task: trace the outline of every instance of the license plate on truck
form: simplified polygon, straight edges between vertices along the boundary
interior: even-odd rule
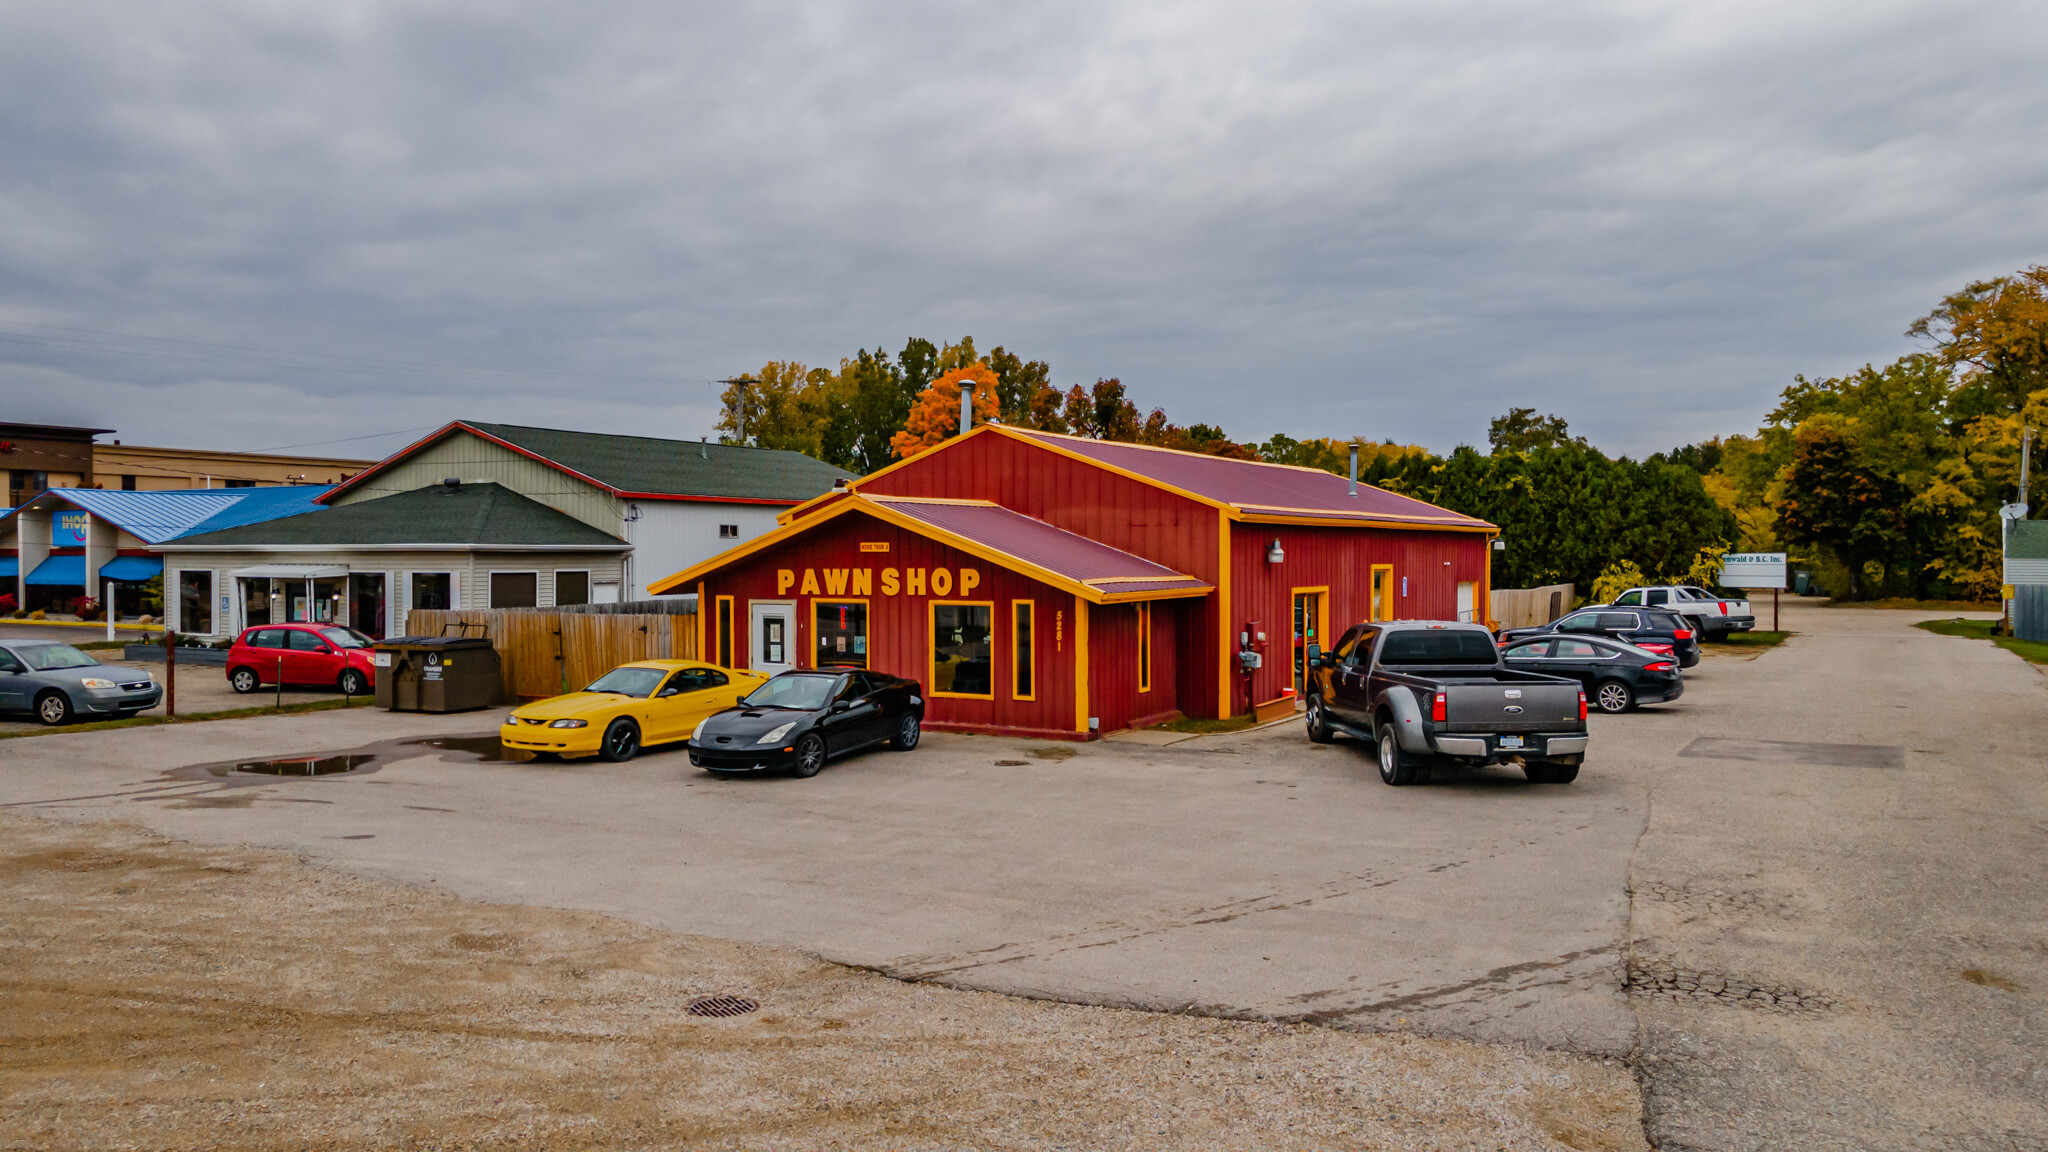
[[[1526,746],[1524,737],[1520,735],[1501,735],[1498,741],[1498,749],[1505,751],[1514,751],[1523,750]]]

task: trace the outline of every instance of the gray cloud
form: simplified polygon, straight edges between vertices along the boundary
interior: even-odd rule
[[[731,10],[670,5],[121,3],[68,0],[0,8],[0,381],[8,418],[118,425],[128,440],[258,448],[436,424],[456,415],[694,437],[712,424],[711,378],[784,356],[825,364],[858,348],[969,333],[1050,360],[1060,383],[1120,375],[1139,401],[1246,436],[1365,433],[1449,447],[1512,403],[1556,411],[1608,448],[1640,452],[1752,426],[1793,372],[1834,373],[1907,351],[1903,325],[1961,283],[2048,258],[2048,19],[2012,4],[758,4]]]

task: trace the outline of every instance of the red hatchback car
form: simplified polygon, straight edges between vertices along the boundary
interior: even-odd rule
[[[375,686],[372,641],[354,630],[333,625],[289,624],[248,627],[239,635],[229,650],[225,675],[236,692],[249,693],[276,684],[337,687],[349,695],[368,694]]]

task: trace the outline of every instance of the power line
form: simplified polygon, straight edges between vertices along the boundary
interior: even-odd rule
[[[12,327],[18,331],[0,331],[0,343],[126,356],[362,375],[407,375],[483,381],[494,379],[521,379],[545,382],[640,383],[676,384],[676,377],[623,374],[593,374],[445,365],[367,357],[312,353],[92,330],[17,321],[0,321],[0,328]],[[57,335],[46,335],[18,329],[38,329]]]

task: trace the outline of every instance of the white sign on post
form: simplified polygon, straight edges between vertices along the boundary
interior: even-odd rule
[[[1718,582],[1722,587],[1748,589],[1787,589],[1787,553],[1729,553],[1722,557],[1722,572]]]

